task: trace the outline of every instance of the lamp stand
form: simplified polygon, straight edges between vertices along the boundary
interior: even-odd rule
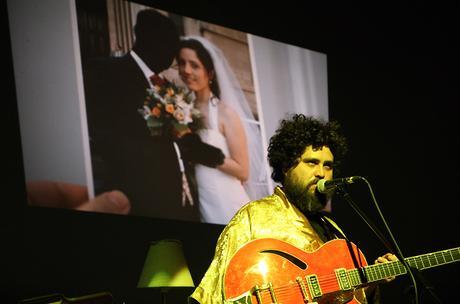
[[[161,302],[162,304],[166,304],[166,296],[168,289],[166,288],[161,288],[160,292],[161,296]]]

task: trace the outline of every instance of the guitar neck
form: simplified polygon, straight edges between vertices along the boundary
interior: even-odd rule
[[[378,281],[386,278],[405,274],[407,271],[405,265],[400,261],[393,261],[387,263],[377,264],[366,266],[362,268],[349,270],[348,274],[352,284],[355,287],[365,283]],[[405,260],[409,266],[421,270],[455,262],[460,260],[460,247],[449,249],[407,258]]]

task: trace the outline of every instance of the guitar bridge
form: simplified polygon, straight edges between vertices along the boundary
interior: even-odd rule
[[[251,290],[251,293],[255,295],[258,302],[259,303],[263,303],[262,300],[261,292],[266,291],[267,291],[270,293],[271,299],[273,304],[277,304],[279,303],[277,300],[275,292],[273,286],[271,282],[268,283],[260,286],[259,285],[255,285]]]
[[[303,300],[303,302],[308,304],[309,303],[313,304],[317,304],[317,302],[312,302],[311,299],[309,299],[306,286],[305,285],[302,278],[297,276],[296,281],[298,284],[302,294]]]

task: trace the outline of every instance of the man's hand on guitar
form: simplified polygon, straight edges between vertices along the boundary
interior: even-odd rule
[[[386,262],[397,261],[398,259],[394,254],[390,253],[386,253],[385,255],[379,257],[375,260],[375,264],[386,263]],[[386,282],[390,282],[396,278],[394,277],[389,277],[384,279]]]

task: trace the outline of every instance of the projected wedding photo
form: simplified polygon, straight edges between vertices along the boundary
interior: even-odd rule
[[[126,196],[130,206],[120,211],[77,206],[73,203],[56,207],[226,225],[240,207],[252,200],[269,195],[275,186],[266,157],[268,142],[280,120],[290,113],[302,113],[328,119],[327,63],[325,54],[240,31],[224,26],[129,1],[117,0],[102,0],[92,1],[76,0],[64,5],[56,2],[52,11],[61,12],[50,17],[35,15],[12,28],[15,69],[26,72],[17,74],[19,113],[24,151],[24,168],[29,197],[33,198],[32,193],[43,193],[50,180],[62,187],[70,183],[72,192],[89,199],[118,190]],[[43,24],[43,20],[49,20],[49,28],[60,27],[60,31],[50,36],[46,26],[37,27],[32,24]],[[11,11],[13,20],[24,20],[19,6]],[[32,79],[22,77],[40,70],[41,75]],[[48,144],[36,152],[37,142]],[[48,62],[53,62],[53,71],[49,70]]]

